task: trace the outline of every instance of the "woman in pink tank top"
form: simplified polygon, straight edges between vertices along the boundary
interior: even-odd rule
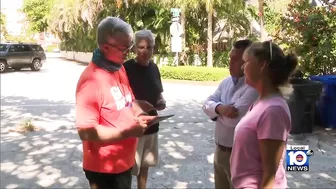
[[[244,56],[245,63],[243,67],[245,75],[245,82],[256,89],[259,94],[259,99],[251,106],[249,110],[236,127],[235,131],[233,149],[231,156],[231,168],[232,182],[235,189],[252,189],[287,188],[287,183],[283,161],[285,148],[291,125],[290,112],[288,106],[279,89],[281,85],[285,84],[297,65],[297,59],[293,54],[285,55],[279,46],[269,41],[261,43],[254,43],[245,51]]]

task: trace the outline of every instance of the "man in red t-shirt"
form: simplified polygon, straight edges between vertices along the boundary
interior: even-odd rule
[[[92,60],[79,78],[76,91],[76,125],[80,137],[83,142],[83,169],[91,187],[100,189],[111,188],[115,189],[122,188],[131,188],[131,170],[135,162],[134,158],[135,156],[137,141],[137,137],[142,136],[147,127],[147,123],[152,121],[158,117],[152,116],[146,116],[146,113],[154,108],[146,101],[135,101],[129,83],[128,79],[122,64],[125,60],[127,54],[132,46],[132,40],[133,32],[131,26],[118,18],[108,17],[100,22],[97,29],[97,40],[99,48],[94,51]]]

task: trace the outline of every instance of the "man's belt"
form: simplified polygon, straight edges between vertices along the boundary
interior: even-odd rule
[[[217,144],[218,148],[222,151],[227,152],[231,152],[232,151],[232,147],[226,147],[219,144]]]

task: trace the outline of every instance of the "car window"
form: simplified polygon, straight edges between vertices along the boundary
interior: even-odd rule
[[[9,52],[15,52],[15,47],[13,45],[9,47]]]
[[[33,51],[36,51],[37,50],[37,46],[36,45],[32,45],[30,46]]]
[[[40,46],[38,46],[38,51],[44,51],[44,49]]]
[[[44,50],[41,46],[37,45],[31,45],[31,48],[35,51],[44,51]]]
[[[0,44],[0,51],[6,51],[8,45],[6,44]]]
[[[27,45],[23,45],[22,48],[23,51],[28,52],[26,51],[31,51],[31,48]]]
[[[9,52],[22,52],[23,50],[23,46],[21,45],[11,45],[9,49]]]
[[[31,45],[32,50],[37,51],[38,51],[38,46],[36,45]]]

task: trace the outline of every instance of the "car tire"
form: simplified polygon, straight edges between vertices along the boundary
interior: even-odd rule
[[[38,59],[34,59],[31,65],[31,70],[34,71],[39,71],[41,69],[42,65],[41,61]]]
[[[23,68],[19,67],[14,67],[12,68],[16,71],[19,71]]]
[[[8,67],[7,63],[4,61],[0,61],[0,73],[2,73],[6,71]]]

